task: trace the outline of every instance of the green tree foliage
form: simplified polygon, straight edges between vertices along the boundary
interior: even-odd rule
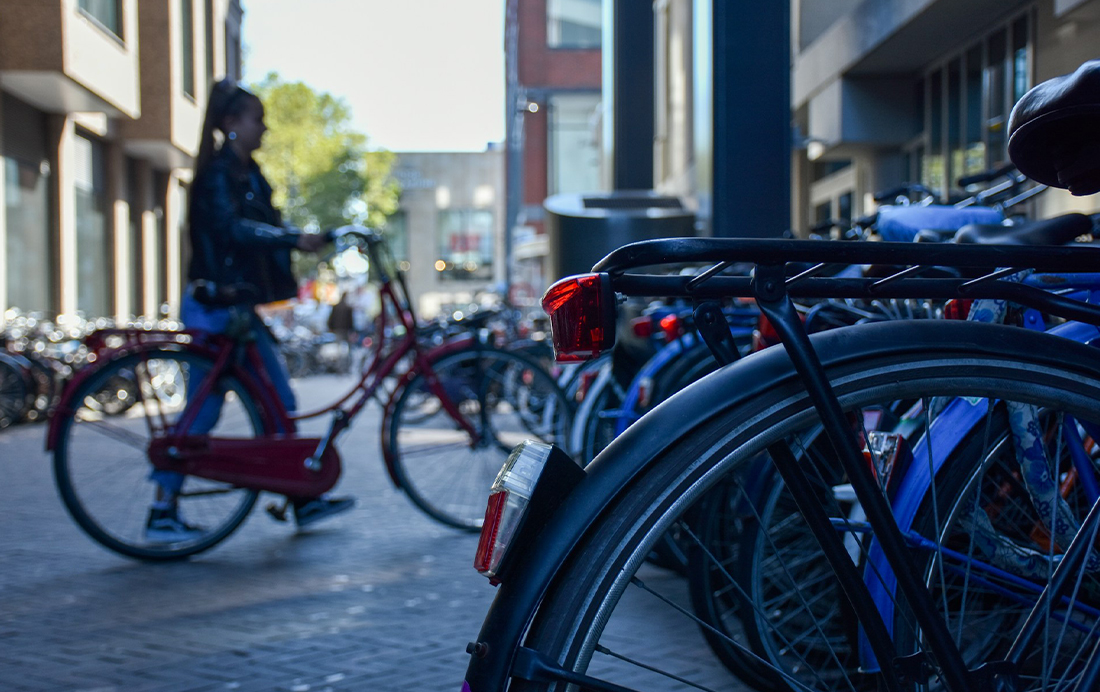
[[[351,129],[349,108],[343,100],[324,92],[318,93],[302,82],[284,82],[273,72],[251,87],[265,105],[265,121],[269,129],[256,159],[275,190],[275,204],[281,208],[288,223],[307,229],[326,229],[350,223],[379,227],[397,209],[399,187],[390,174],[394,157],[391,152],[369,149],[367,136]]]

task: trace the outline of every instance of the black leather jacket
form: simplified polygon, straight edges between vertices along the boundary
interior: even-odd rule
[[[244,163],[225,146],[216,153],[206,168],[193,183],[191,191],[189,230],[192,252],[188,274],[188,280],[212,282],[217,285],[249,284],[258,288],[258,295],[244,302],[261,303],[284,299],[294,295],[296,284],[290,270],[290,251],[298,242],[301,231],[282,225],[281,213],[271,204],[272,189],[255,162]]]

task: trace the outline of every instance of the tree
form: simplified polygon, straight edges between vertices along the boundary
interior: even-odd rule
[[[343,100],[325,92],[317,92],[303,82],[285,82],[273,71],[251,87],[265,105],[265,120],[269,130],[256,158],[275,191],[275,204],[281,208],[288,222],[305,229],[326,229],[350,223],[379,227],[396,210],[399,188],[389,173],[395,156],[389,151],[369,149],[367,136],[351,129],[349,108]]]

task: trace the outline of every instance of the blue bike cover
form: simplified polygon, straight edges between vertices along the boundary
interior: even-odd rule
[[[948,205],[922,205],[900,206],[885,205],[879,208],[878,213],[877,229],[883,240],[907,242],[912,240],[921,229],[945,231],[957,230],[966,224],[1000,224],[1005,218],[1000,211],[987,207],[956,207]]]

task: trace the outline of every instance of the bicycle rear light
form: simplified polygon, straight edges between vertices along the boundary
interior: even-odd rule
[[[536,532],[541,529],[551,514],[584,474],[583,470],[567,455],[555,446],[532,440],[526,440],[514,449],[499,472],[490,490],[484,522],[474,562],[475,569],[496,584],[501,581],[502,567],[506,568],[505,558],[521,551],[521,547],[531,545]]]
[[[679,316],[673,314],[669,314],[660,319],[660,326],[668,341],[673,341],[684,333],[683,326]]]
[[[615,300],[607,274],[585,274],[565,278],[552,285],[542,299],[542,307],[550,318],[556,357],[559,362],[581,361],[590,359],[611,348],[615,341]]]
[[[650,316],[646,315],[632,319],[631,324],[632,331],[636,337],[645,339],[651,337],[653,333],[653,325],[654,319]]]

